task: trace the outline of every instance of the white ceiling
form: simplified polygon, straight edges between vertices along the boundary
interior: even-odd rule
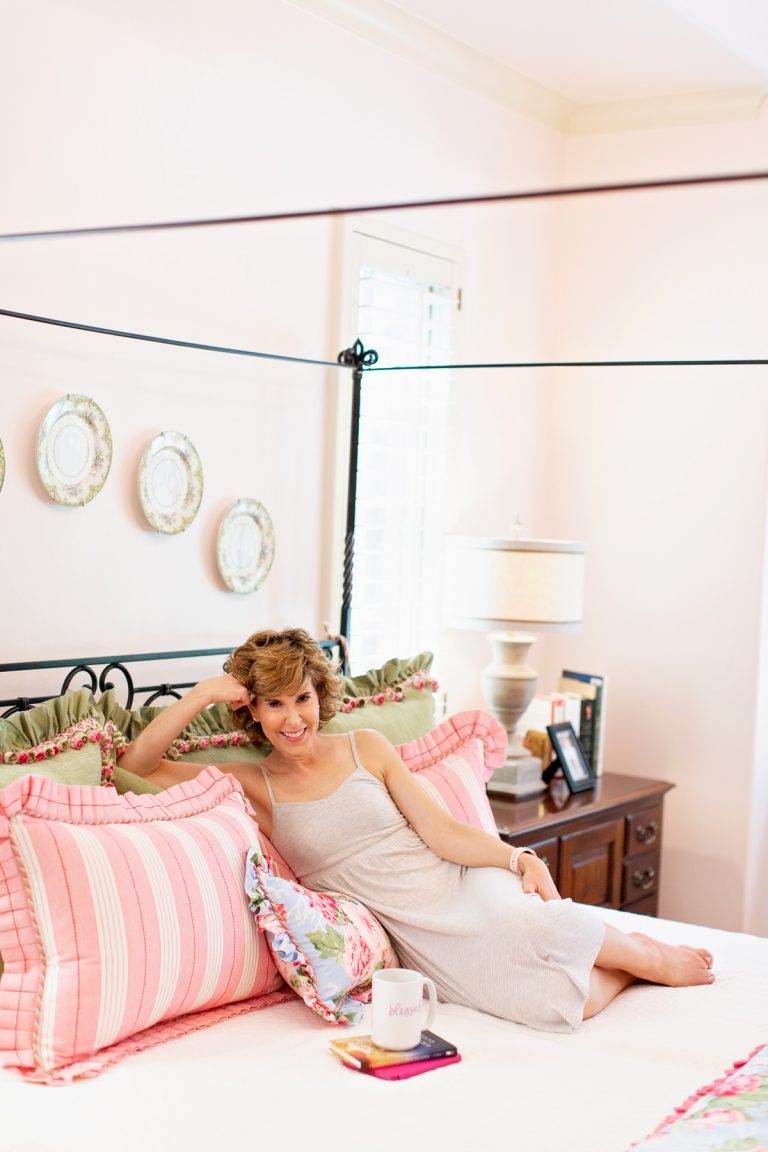
[[[768,2],[762,0],[523,0],[392,0],[400,9],[514,71],[576,103],[585,104],[653,98],[762,85],[768,81]]]
[[[531,118],[566,133],[588,133],[755,120],[768,100],[768,0],[218,0],[214,7],[202,0],[184,5],[184,19],[179,22],[180,0],[52,0],[58,5],[91,12],[96,20],[118,22],[149,43],[171,45],[176,52],[203,47],[214,56],[247,52],[276,7],[285,3],[361,37]]]

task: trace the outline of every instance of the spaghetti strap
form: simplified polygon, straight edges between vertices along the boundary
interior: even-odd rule
[[[271,804],[274,810],[275,803],[275,799],[271,783],[269,778],[269,774],[264,764],[260,765],[262,773],[270,799]]]
[[[365,771],[359,757],[357,749],[353,730],[350,730],[348,735],[353,758],[356,768]]]

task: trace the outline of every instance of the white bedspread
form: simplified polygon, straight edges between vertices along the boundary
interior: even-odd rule
[[[440,1005],[434,1030],[457,1044],[463,1063],[403,1082],[384,1082],[347,1070],[328,1054],[327,1043],[336,1030],[317,1019],[298,1001],[235,1019],[128,1059],[96,1079],[57,1089],[28,1084],[0,1070],[0,1152],[229,1152],[280,1148],[281,1152],[331,1150],[473,1152],[514,1148],[527,1152],[618,1152],[656,1126],[678,1103],[768,1037],[768,940],[613,912],[598,913],[625,930],[643,930],[668,940],[706,946],[715,953],[715,985],[692,989],[669,989],[646,985],[629,988],[607,1010],[572,1035],[544,1034],[456,1006]]]

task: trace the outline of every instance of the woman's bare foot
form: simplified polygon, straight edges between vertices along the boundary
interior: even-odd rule
[[[713,957],[712,953],[705,949],[686,945],[679,945],[682,947],[694,952],[702,958],[703,958],[706,964],[707,968],[712,969]]]
[[[670,945],[641,933],[633,932],[627,934],[641,945],[643,956],[638,965],[637,975],[652,982],[669,986],[689,986],[706,984],[714,982],[714,976],[710,970],[713,960],[712,954],[707,949],[699,949],[684,945]]]
[[[694,953],[703,960],[707,968],[711,969],[713,962],[713,955],[709,950],[686,945],[681,945],[673,946],[669,945],[666,947],[676,947]],[[650,937],[643,933],[636,932],[627,934],[653,944],[661,943],[654,938]]]

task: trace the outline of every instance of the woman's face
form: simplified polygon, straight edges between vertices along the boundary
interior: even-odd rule
[[[284,755],[289,756],[309,748],[319,727],[319,703],[317,694],[311,680],[307,679],[296,695],[282,694],[271,697],[256,696],[251,703],[252,716],[261,724],[264,735],[270,743]]]

